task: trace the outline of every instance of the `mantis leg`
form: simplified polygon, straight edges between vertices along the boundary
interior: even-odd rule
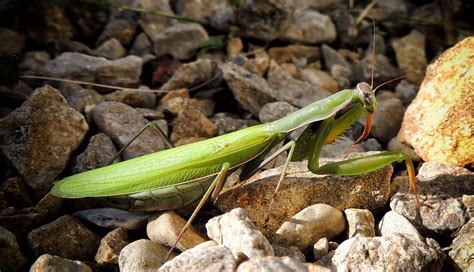
[[[172,148],[175,147],[173,143],[168,139],[163,131],[157,124],[153,122],[149,122],[142,128],[130,139],[128,143],[121,148],[113,158],[107,165],[111,164],[116,159],[123,153],[125,149],[129,147],[132,142],[136,139],[144,132],[149,128],[153,128],[154,129],[159,133],[160,137],[164,140],[168,147],[168,148]]]
[[[166,261],[167,261],[171,253],[174,249],[179,241],[191,224],[202,207],[207,201],[212,192],[213,197],[217,196],[222,188],[226,176],[230,167],[230,164],[226,162],[223,165],[220,171],[214,179],[214,180],[206,192],[201,199],[197,206],[181,231],[178,236],[174,244],[170,249],[167,254]]]

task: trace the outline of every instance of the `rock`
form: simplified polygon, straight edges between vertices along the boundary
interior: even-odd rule
[[[429,244],[396,235],[384,237],[355,237],[343,242],[336,250],[332,260],[338,270],[363,271],[441,271],[445,255],[439,246],[434,240]]]
[[[259,76],[250,72],[235,64],[228,62],[220,65],[219,67],[223,74],[224,79],[234,95],[235,98],[243,108],[250,112],[255,116],[258,116],[258,113],[262,106],[267,103],[275,101],[274,94],[275,91],[271,89],[267,82]]]
[[[36,257],[46,253],[69,259],[87,260],[91,260],[96,252],[100,240],[99,236],[86,228],[76,219],[68,215],[64,215],[54,221],[33,230],[28,234],[27,239],[28,247]]]
[[[363,208],[376,211],[385,206],[390,189],[390,179],[393,169],[390,165],[368,174],[357,176],[347,176],[327,175],[321,176],[315,175],[308,171],[306,162],[290,163],[285,178],[282,183],[274,203],[267,227],[262,229],[269,202],[281,173],[281,168],[271,169],[257,174],[250,178],[244,185],[240,185],[221,193],[215,204],[219,210],[225,212],[237,207],[245,208],[252,221],[267,235],[272,234],[286,220],[304,208],[315,203],[324,203],[342,210],[346,208]]]
[[[415,208],[415,203],[413,195],[401,192],[392,197],[390,204],[391,209],[407,218],[420,232],[426,236],[441,235],[448,236],[461,227],[466,221],[465,209],[461,200],[463,194],[474,194],[474,175],[469,171],[460,167],[451,167],[436,163],[430,163],[424,163],[419,170],[417,186],[417,191],[422,201],[419,213]]]
[[[103,102],[95,107],[93,111],[94,120],[100,131],[106,133],[114,142],[120,148],[127,144],[134,135],[147,124],[147,120],[142,117],[139,113],[130,106],[117,102]],[[138,138],[134,140],[126,150],[122,154],[123,159],[129,159],[150,153],[165,149],[165,145],[162,139],[149,129],[140,134]]]
[[[21,62],[19,65],[21,69],[27,71],[26,73],[35,74],[37,74],[39,70],[43,67],[43,65],[47,63],[51,60],[50,57],[49,53],[45,51],[30,51],[25,53]]]
[[[390,212],[386,213],[378,225],[378,231],[382,236],[399,235],[404,236],[402,237],[413,239],[417,241],[424,242],[424,238],[420,235],[416,228],[410,223],[410,221],[403,216],[393,211],[388,211]]]
[[[134,12],[128,10],[112,9],[109,19],[102,32],[96,41],[96,45],[99,45],[110,39],[114,38],[118,40],[123,46],[128,46],[132,40],[134,36],[137,25],[137,21],[134,17]],[[122,4],[127,5],[133,5],[128,1],[122,1],[121,5]]]
[[[62,54],[45,64],[40,71],[40,72],[46,76],[70,79],[88,82],[120,86],[130,86],[135,85],[139,82],[141,73],[142,59],[136,56],[128,56],[124,58],[113,60],[108,60],[102,57],[94,57],[79,53],[71,53],[67,52]]]
[[[179,15],[189,17],[202,23],[206,23],[212,26],[217,29],[224,30],[228,29],[230,24],[234,24],[235,18],[232,2],[229,0],[223,1],[217,0],[211,1],[207,1],[205,5],[200,1],[196,0],[191,1],[187,0],[185,1],[181,0],[176,2],[176,10]]]
[[[354,142],[354,141],[344,136],[340,136],[337,140],[330,144],[326,145],[324,145],[321,151],[320,156],[322,158],[333,158],[344,157],[350,148],[352,153],[353,152],[364,152],[364,149],[359,145],[352,147]]]
[[[6,86],[0,86],[0,95],[3,97],[9,98],[17,100],[25,100],[33,93],[33,89],[30,88],[25,82],[20,80],[12,87],[11,88]],[[11,109],[10,112],[12,111]]]
[[[144,56],[152,53],[152,44],[147,35],[143,32],[139,34],[138,34],[133,43],[132,46],[129,51],[129,54],[138,56],[142,57]]]
[[[22,105],[7,116],[0,120],[0,150],[3,155],[15,168],[29,186],[36,190],[37,195],[43,195],[49,190],[52,181],[56,179],[65,168],[71,154],[80,144],[89,128],[83,116],[67,105],[66,101],[56,89],[46,86],[35,91]]]
[[[413,100],[415,98],[418,91],[418,87],[412,84],[405,80],[401,80],[397,85],[395,88],[395,92],[398,98],[402,100],[404,105],[404,106],[408,106]]]
[[[268,50],[268,55],[269,53],[270,58],[280,65],[284,63],[292,63],[296,64],[303,63],[310,63],[315,61],[319,59],[321,54],[319,47],[294,44],[295,45],[290,45],[283,47],[273,47]]]
[[[221,135],[235,131],[258,124],[259,123],[255,120],[251,119],[239,119],[225,113],[218,113],[212,117],[211,120],[217,127],[217,135]]]
[[[398,135],[400,141],[414,147],[415,151],[426,161],[436,161],[448,164],[461,166],[473,164],[474,152],[474,139],[472,135],[472,123],[470,118],[474,113],[474,105],[472,99],[467,99],[471,94],[471,88],[474,76],[474,72],[469,68],[473,66],[472,49],[474,45],[474,38],[470,37],[463,40],[444,52],[434,63],[428,66],[425,78],[415,99],[406,111],[400,131]]]
[[[209,117],[213,116],[214,108],[215,108],[215,104],[214,100],[208,99],[197,99],[191,98],[193,99],[185,99],[185,104],[188,103],[190,107],[193,107],[197,109],[202,112],[205,116],[209,118]]]
[[[155,218],[150,218],[146,228],[147,236],[153,241],[163,245],[170,246],[170,247],[174,245],[177,239],[179,234],[182,230],[186,223],[187,222],[176,213],[172,211],[168,211],[163,213]],[[182,251],[185,251],[207,241],[203,238],[190,226],[183,235],[176,245],[176,248]]]
[[[98,208],[96,209],[82,210],[77,212],[73,214],[76,218],[87,221],[96,225],[102,227],[109,229],[121,228],[125,230],[136,230],[144,228],[148,219],[148,215],[143,215],[135,214],[126,211],[113,208]]]
[[[309,43],[311,44],[327,42],[329,43],[334,41],[337,36],[336,29],[329,16],[320,13],[314,10],[298,10],[293,13],[291,23],[278,37],[282,39],[297,43]]]
[[[469,218],[474,218],[474,195],[463,195],[462,197],[462,201],[465,207],[466,207],[466,211]]]
[[[282,118],[298,110],[299,109],[286,102],[272,102],[264,105],[260,110],[259,115],[258,115],[261,122],[264,123],[271,122]]]
[[[89,266],[84,263],[80,261],[72,261],[67,259],[52,255],[48,254],[44,254],[39,256],[30,268],[30,272],[53,271],[60,271],[83,272],[92,272],[92,270]]]
[[[278,257],[269,256],[265,257],[255,258],[244,262],[238,266],[236,272],[246,272],[257,271],[264,272],[279,271],[283,272],[300,271],[307,271],[306,266],[298,261],[290,257]]]
[[[165,54],[170,54],[179,59],[188,59],[192,57],[199,46],[209,38],[205,29],[200,25],[196,23],[178,23],[163,30],[155,35],[151,36],[153,50],[156,56],[159,56]]]
[[[2,270],[9,271],[19,271],[22,269],[24,269],[28,262],[28,261],[20,250],[19,246],[16,239],[15,235],[0,225],[0,267],[2,267]]]
[[[238,57],[242,52],[244,47],[242,40],[238,37],[233,37],[229,39],[228,40],[226,49],[229,59],[233,59]]]
[[[109,40],[108,40],[103,43],[92,52],[94,56],[102,57],[113,60],[118,59],[124,57],[126,53],[126,49],[123,46],[117,39],[113,38]]]
[[[346,219],[348,223],[348,238],[359,237],[375,237],[375,231],[374,227],[375,223],[374,217],[370,211],[365,209],[347,209],[343,211],[346,216]]]
[[[418,162],[422,161],[421,157],[417,155],[413,149],[404,144],[400,143],[400,142],[397,137],[393,137],[389,142],[387,146],[387,150],[390,151],[398,151],[408,155],[413,161]]]
[[[167,91],[186,88],[190,88],[195,87],[211,79],[214,75],[216,71],[217,67],[216,63],[210,60],[206,59],[198,59],[196,61],[184,64],[177,69],[173,75],[159,90]]]
[[[332,93],[336,93],[336,92],[340,91],[340,89],[337,81],[334,79],[327,73],[323,71],[311,68],[307,68],[302,70],[300,75],[301,79],[302,80],[316,86],[317,87],[328,91]]]
[[[391,139],[396,136],[398,132],[402,122],[404,110],[403,103],[398,99],[387,99],[379,102],[373,118],[373,123],[371,131],[371,135],[381,142],[387,142]]]
[[[145,239],[141,239],[131,243],[124,247],[120,253],[119,258],[119,267],[120,271],[126,272],[152,270],[156,270],[162,266],[165,262],[166,257],[168,249],[158,243]],[[176,256],[172,252],[172,257]]]
[[[458,269],[462,269],[462,271],[468,271],[472,268],[474,264],[472,258],[474,255],[474,248],[473,241],[472,237],[474,236],[474,219],[470,219],[460,230],[450,246],[451,250],[448,255],[453,259],[457,266],[457,269],[451,268],[453,272]]]
[[[30,207],[33,206],[33,202],[27,189],[26,185],[23,180],[19,177],[14,177],[5,180],[5,182],[1,185],[1,189],[4,194],[4,199],[8,202],[8,206],[12,206],[18,208]]]
[[[17,32],[10,29],[4,28],[0,28],[0,39],[2,40],[2,44],[0,46],[0,57],[5,57],[12,56],[16,54],[21,54],[22,50],[23,50],[26,38],[23,34]]]
[[[241,59],[245,61],[243,65],[244,68],[250,72],[255,74],[261,77],[264,77],[268,70],[270,62],[270,58],[266,51],[262,48],[258,47],[254,47],[256,48],[252,48],[254,53],[254,57],[249,59]],[[238,63],[238,61],[234,61],[234,63]]]
[[[143,10],[151,12],[144,12],[140,14],[138,22],[140,26],[148,37],[152,37],[156,35],[168,27],[178,23],[178,20],[173,19],[162,16],[157,16],[154,12],[161,12],[165,14],[175,15],[172,6],[171,8],[171,3],[167,0],[156,0],[154,1],[142,1],[134,2],[134,4],[138,4]]]
[[[373,17],[375,21],[382,21],[388,18],[394,18],[408,16],[408,12],[409,12],[407,3],[401,0],[392,1],[388,0],[382,0],[376,4],[373,8],[369,10],[368,14]]]
[[[148,87],[143,86],[143,87],[138,88],[143,91],[127,90],[118,90],[108,94],[104,95],[105,100],[110,101],[114,101],[123,103],[129,105],[133,107],[148,108],[155,108],[156,104],[156,97],[155,93],[147,91]]]
[[[293,258],[302,263],[306,262],[306,258],[304,254],[296,247],[295,246],[285,247],[276,244],[272,244],[272,247],[274,251],[275,256],[278,257],[282,257],[287,256]]]
[[[346,67],[338,64],[334,64],[331,68],[330,71],[330,75],[334,78],[335,78],[340,88],[341,89],[345,89],[351,87],[351,78],[353,73],[351,69],[351,68]]]
[[[405,74],[407,74],[406,80],[418,86],[422,82],[427,64],[427,60],[425,51],[425,47],[426,39],[424,35],[416,30],[412,30],[409,34],[399,39],[392,40],[392,47],[394,48],[398,65]]]
[[[357,61],[354,65],[354,73],[355,79],[359,82],[371,82],[372,72],[372,68],[374,67],[374,86],[376,86],[387,81],[395,78],[400,75],[399,69],[391,64],[389,59],[385,55],[377,54],[375,56],[375,68],[372,63],[372,56],[368,55],[361,60],[362,61]]]
[[[74,168],[72,169],[73,173],[79,173],[98,168],[108,165],[111,161],[117,154],[118,151],[115,147],[110,137],[103,133],[99,133],[91,137],[90,141],[83,153],[77,156]],[[115,159],[114,162],[120,161],[119,159]]]
[[[374,138],[369,138],[361,143],[361,145],[365,151],[382,151],[383,149],[382,145]]]
[[[116,228],[110,232],[104,237],[103,237],[101,241],[97,252],[94,259],[99,265],[113,265],[118,264],[118,259],[120,252],[125,246],[129,244],[127,231],[121,228]]]
[[[218,245],[213,241],[208,241],[184,252],[172,260],[164,264],[158,271],[223,271],[223,272],[227,271],[231,272],[234,271],[237,265],[230,249],[222,245]]]
[[[186,139],[199,137],[200,138],[211,138],[217,134],[217,128],[215,124],[210,120],[200,111],[189,105],[185,105],[183,109],[179,113],[175,121],[171,135],[171,141],[176,143],[181,140]]]
[[[254,38],[266,41],[271,41],[277,38],[282,32],[288,28],[292,21],[293,8],[292,4],[286,1],[278,0],[274,0],[256,1],[252,0],[250,1],[246,1],[244,5],[238,9],[236,17],[238,27],[239,25],[242,37],[247,37]]]
[[[279,101],[285,101],[297,107],[303,107],[332,94],[323,89],[314,87],[310,84],[294,78],[279,66],[275,62],[271,61],[268,76],[268,82],[271,88],[272,88],[276,91],[274,97]]]
[[[248,216],[244,209],[239,208],[231,210],[230,212],[213,218],[206,223],[207,234],[210,238],[217,242],[230,248],[236,260],[240,254],[244,254],[249,259],[267,256],[273,256],[274,254],[273,248],[269,242],[255,226]]]
[[[91,112],[94,107],[98,104],[104,102],[104,97],[94,90],[80,88],[79,90],[71,92],[71,94],[66,96],[69,105],[78,111],[83,113],[87,118],[89,122],[91,118]]]
[[[337,51],[330,47],[324,44],[321,47],[321,49],[325,64],[328,70],[331,70],[333,66],[337,64],[338,65],[345,67],[349,69],[351,68],[351,66],[347,60]]]
[[[162,123],[163,121],[165,125],[160,125],[160,128],[165,128],[165,126],[167,131],[167,123],[166,120],[162,119],[165,117],[163,113],[163,112],[157,110],[145,108],[135,108],[135,110],[141,114],[143,118],[144,118],[151,121],[160,121],[157,123]]]
[[[304,252],[304,251],[308,251],[308,248],[313,246],[316,242],[325,237],[329,240],[341,233],[345,228],[345,222],[344,217],[339,210],[331,206],[324,204],[315,204],[302,210],[283,223],[276,232],[273,241],[274,242],[281,245],[286,246],[294,245]]]
[[[314,260],[316,261],[320,260],[323,256],[327,255],[329,251],[328,239],[326,237],[319,239],[313,246],[313,250]]]

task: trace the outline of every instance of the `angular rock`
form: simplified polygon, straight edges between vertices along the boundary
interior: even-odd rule
[[[30,51],[25,53],[22,61],[19,65],[21,69],[27,71],[26,73],[37,74],[40,69],[47,63],[51,60],[50,57],[49,53],[45,51]]]
[[[175,15],[172,6],[171,8],[171,3],[167,0],[156,0],[154,1],[142,1],[134,2],[134,4],[138,4],[142,9],[149,12],[144,12],[140,14],[138,22],[141,27],[148,37],[152,37],[162,31],[168,27],[173,25],[179,21],[174,19],[162,16],[158,16],[153,12],[161,12],[165,14]]]
[[[168,211],[161,214],[155,218],[150,218],[146,228],[147,235],[149,239],[162,245],[170,246],[170,247],[174,245],[180,232],[187,222],[174,211]],[[176,245],[176,248],[184,252],[185,251],[207,241],[203,238],[190,226],[183,235]]]
[[[92,272],[92,269],[86,264],[80,261],[74,261],[59,257],[48,254],[44,254],[39,256],[30,268],[30,272],[54,271],[60,271],[81,272]]]
[[[89,121],[90,117],[90,114],[93,108],[98,104],[104,102],[104,97],[100,94],[94,90],[86,89],[81,88],[80,90],[74,91],[69,95],[66,96],[69,105],[75,109],[79,112],[84,113]]]
[[[345,209],[344,212],[346,216],[346,219],[348,223],[348,238],[359,237],[375,237],[375,228],[374,230],[375,221],[373,215],[369,210],[361,209]]]
[[[338,82],[327,73],[323,71],[311,68],[306,68],[308,69],[303,69],[300,74],[300,78],[304,81],[316,86],[319,88],[326,90],[332,93],[337,93],[335,92],[341,91],[340,90]]]
[[[235,258],[238,258],[240,254],[244,254],[249,259],[274,255],[273,248],[269,242],[255,226],[248,216],[244,209],[236,208],[227,213],[209,220],[206,226],[208,236],[215,241],[230,248]]]
[[[130,50],[129,49],[129,54],[138,56],[142,57],[151,53],[152,52],[151,47],[152,46],[151,42],[146,34],[142,32],[138,35],[137,36],[134,41]]]
[[[214,27],[218,29],[224,30],[228,29],[229,25],[235,22],[235,17],[232,2],[229,0],[224,1],[220,0],[207,1],[205,5],[200,1],[196,0],[191,1],[187,0],[177,1],[176,6],[177,13],[180,15],[189,17],[200,22],[210,24]]]
[[[88,260],[92,259],[96,252],[100,241],[100,237],[82,225],[78,220],[73,217],[68,215],[64,215],[56,220],[33,230],[28,234],[27,239],[28,247],[36,257],[46,253],[69,259]]]
[[[268,55],[269,53],[270,58],[280,65],[284,63],[310,63],[315,61],[319,59],[321,55],[319,47],[294,44],[295,45],[290,45],[283,47],[273,47],[268,50]]]
[[[30,207],[33,206],[33,203],[24,181],[19,177],[8,178],[0,187],[4,194],[4,198],[7,202],[9,206],[12,206],[18,208]]]
[[[140,239],[129,244],[122,249],[120,253],[118,262],[120,271],[127,272],[143,271],[147,270],[151,271],[152,270],[156,271],[159,268],[164,264],[168,250],[167,248],[163,246],[158,243],[145,239]],[[175,256],[172,252],[171,258]]]
[[[398,235],[384,237],[357,237],[344,241],[336,250],[332,260],[337,269],[355,271],[441,271],[445,255],[437,243],[433,239],[430,245]]]
[[[131,10],[112,9],[109,19],[102,32],[96,41],[96,45],[99,45],[110,39],[117,39],[121,44],[125,46],[129,45],[132,40],[134,36],[137,25],[137,21],[134,17],[134,12],[130,11]],[[131,1],[124,1],[120,4],[128,5],[132,5]]]
[[[464,205],[466,208],[467,216],[468,214],[469,218],[474,218],[474,195],[463,195],[462,197],[462,201]]]
[[[276,244],[272,244],[273,249],[276,257],[282,257],[287,256],[295,259],[303,263],[306,262],[306,258],[304,254],[296,247],[295,246],[285,247]]]
[[[21,271],[21,269],[24,269],[28,262],[28,261],[20,250],[17,240],[14,234],[13,234],[2,226],[0,226],[0,266],[2,270],[9,271]]]
[[[217,135],[222,135],[231,132],[235,131],[255,125],[259,124],[256,120],[250,119],[239,119],[225,113],[216,113],[211,119],[211,120],[217,127]]]
[[[148,87],[139,88],[143,91],[125,90],[118,90],[108,94],[104,95],[105,100],[110,101],[114,101],[123,103],[129,105],[133,107],[148,108],[155,108],[156,102],[156,97],[155,93],[151,92],[147,92]]]
[[[99,133],[91,137],[90,141],[84,152],[77,156],[76,159],[75,165],[73,169],[73,173],[79,173],[83,172],[108,165],[111,161],[117,154],[118,151],[115,147],[110,137],[103,133]],[[115,159],[114,162],[120,161],[119,159]]]
[[[453,241],[452,245],[450,246],[451,250],[449,253],[449,255],[454,261],[458,267],[464,271],[468,271],[472,268],[474,264],[472,258],[474,255],[474,242],[472,238],[474,235],[474,219],[470,219],[470,221],[468,222],[461,228],[456,237]]]
[[[283,223],[274,235],[273,242],[285,246],[289,246],[294,245],[304,252],[306,251],[322,238],[326,237],[329,240],[341,233],[346,227],[344,216],[339,210],[331,206],[324,204],[315,204],[302,210]]]
[[[375,56],[375,65],[372,65],[372,55],[368,55],[361,60],[362,61],[357,61],[354,65],[354,76],[358,82],[371,82],[372,72],[372,68],[375,66],[374,71],[374,82],[375,86],[387,81],[395,78],[400,75],[399,69],[392,64],[388,58],[385,55],[377,54]]]
[[[246,272],[257,271],[264,272],[279,271],[283,272],[300,271],[307,271],[306,266],[300,262],[290,257],[278,257],[269,256],[265,257],[255,258],[244,262],[238,266],[236,272]]]
[[[361,145],[365,151],[382,151],[383,149],[382,145],[374,138],[369,138],[361,143]]]
[[[103,43],[93,51],[93,55],[113,60],[118,59],[124,57],[126,53],[126,49],[123,46],[117,39],[113,38],[109,40],[108,40]]]
[[[406,80],[416,85],[420,85],[424,77],[425,71],[427,64],[427,60],[425,50],[425,46],[426,40],[425,36],[421,33],[415,30],[413,30],[407,35],[399,39],[392,40],[392,47],[394,48],[398,65],[405,74],[407,74]]]
[[[243,185],[236,186],[229,190],[221,193],[215,204],[219,210],[225,212],[237,207],[245,208],[252,221],[267,235],[271,235],[286,220],[304,208],[315,203],[324,203],[342,210],[346,208],[363,208],[376,211],[385,206],[390,190],[390,179],[393,169],[390,165],[368,174],[356,176],[347,176],[327,175],[321,176],[312,174],[308,169],[306,162],[290,163],[285,178],[282,183],[272,208],[272,214],[265,229],[263,225],[270,200],[281,172],[281,167],[265,171],[255,175]]]
[[[178,23],[163,30],[155,35],[151,36],[153,50],[156,56],[159,56],[165,54],[170,54],[179,59],[188,59],[192,57],[199,46],[209,38],[207,32],[200,24],[194,23]]]
[[[329,251],[328,239],[325,237],[317,241],[313,246],[313,250],[314,260],[316,261],[320,260],[323,256],[327,255]]]
[[[234,272],[237,265],[230,249],[222,245],[218,245],[213,241],[208,241],[184,252],[172,260],[164,264],[158,271],[177,271],[213,271]]]
[[[192,138],[211,138],[217,134],[217,129],[216,125],[203,114],[200,110],[196,109],[190,105],[185,105],[183,109],[179,113],[175,121],[171,135],[171,140],[175,143],[181,140]]]
[[[394,98],[381,101],[377,104],[377,109],[374,114],[371,135],[381,142],[387,142],[391,139],[396,136],[400,128],[402,122],[404,110],[403,103],[398,99]]]
[[[66,101],[56,89],[46,86],[35,91],[19,108],[0,120],[0,150],[5,158],[9,161],[22,176],[28,185],[34,188],[38,195],[44,195],[51,186],[51,182],[55,180],[64,169],[67,164],[70,155],[80,144],[89,128],[83,116],[67,105]]]
[[[215,62],[208,59],[198,59],[196,61],[184,64],[177,69],[173,75],[160,89],[165,91],[172,90],[195,87],[213,78],[217,68],[217,64]]]
[[[73,53],[67,52],[61,54],[53,60],[48,62],[42,67],[40,72],[45,75],[51,77],[71,79],[88,82],[112,85],[124,87],[136,85],[140,79],[142,63],[142,59],[136,56],[128,56],[124,58],[113,60],[108,60],[102,57],[94,57],[79,53]]]
[[[458,166],[470,165],[474,164],[474,137],[472,137],[472,121],[470,117],[474,115],[474,101],[470,99],[474,77],[471,67],[474,65],[472,49],[474,45],[474,36],[463,40],[444,52],[434,63],[428,66],[425,78],[415,99],[406,111],[398,137],[400,141],[414,147],[415,151],[426,161],[436,161]]]
[[[288,28],[279,35],[279,38],[297,43],[306,43],[313,44],[326,42],[329,43],[334,41],[337,36],[335,25],[332,23],[331,18],[327,15],[322,14],[314,10],[298,10],[293,13],[291,22]]]
[[[117,102],[103,102],[95,107],[93,111],[94,120],[100,131],[105,133],[110,136],[116,145],[121,148],[129,142],[135,134],[147,124],[147,120],[142,117],[139,113],[130,106]],[[129,159],[150,153],[165,149],[165,145],[162,139],[155,134],[152,130],[147,129],[136,139],[129,146],[122,154],[124,159]]]
[[[72,214],[77,218],[87,221],[101,227],[110,229],[121,228],[125,230],[137,230],[145,227],[146,223],[148,219],[148,215],[133,214],[133,213],[113,208],[99,208],[97,209],[82,210]]]
[[[420,235],[416,228],[410,223],[410,221],[403,216],[393,211],[388,211],[390,212],[386,213],[378,225],[378,233],[383,236],[396,235],[400,235],[417,241],[424,242],[424,238]]]
[[[118,264],[118,259],[120,252],[125,246],[129,244],[127,232],[121,228],[116,228],[110,232],[104,237],[102,238],[97,252],[94,259],[99,265],[113,265]]]
[[[325,64],[329,71],[330,71],[335,64],[345,67],[349,69],[351,68],[351,66],[347,60],[337,51],[330,47],[326,45],[321,45],[321,49]]]
[[[422,161],[421,157],[417,155],[413,149],[404,144],[400,143],[400,140],[399,142],[398,137],[393,137],[388,143],[387,150],[390,151],[398,151],[408,155],[413,161],[418,162]]]
[[[260,121],[263,123],[271,122],[277,120],[286,116],[298,110],[299,109],[286,102],[271,102],[273,103],[268,103],[266,104],[261,108],[258,116]]]

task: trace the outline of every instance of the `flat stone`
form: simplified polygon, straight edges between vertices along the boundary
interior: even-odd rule
[[[87,221],[96,225],[102,227],[110,229],[121,228],[127,230],[135,230],[139,229],[144,228],[148,219],[148,215],[144,214],[136,214],[122,210],[117,209],[113,208],[98,208],[96,209],[82,210],[77,212],[73,214],[76,218]]]
[[[272,102],[264,105],[260,110],[259,115],[258,115],[261,122],[264,123],[271,122],[277,120],[286,116],[298,110],[299,109],[286,102]]]
[[[218,129],[217,135],[221,135],[235,131],[252,126],[258,124],[258,121],[257,121],[253,119],[242,119],[236,118],[228,114],[224,113],[216,113],[211,119],[211,120],[217,127],[217,131]]]

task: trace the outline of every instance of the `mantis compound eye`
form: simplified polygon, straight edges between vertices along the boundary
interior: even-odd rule
[[[364,82],[363,82],[356,84],[356,88],[359,92],[359,96],[361,100],[363,107],[368,111],[366,112],[372,113],[375,111],[376,103],[374,93],[370,85]]]

